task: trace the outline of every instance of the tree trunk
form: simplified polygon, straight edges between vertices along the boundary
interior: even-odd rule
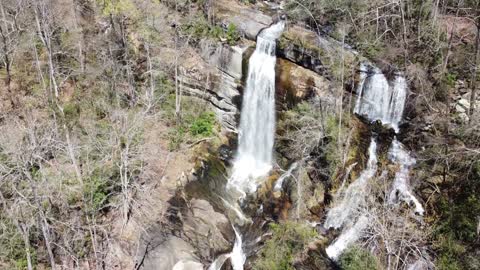
[[[5,83],[11,104],[14,109],[16,104],[15,104],[13,95],[11,87],[11,62],[9,49],[10,41],[8,28],[6,15],[4,10],[3,3],[0,2],[0,12],[2,16],[3,24],[0,28],[0,35],[2,39],[4,55],[4,61],[6,72],[6,78]]]
[[[472,117],[474,113],[476,100],[476,84],[477,74],[479,54],[480,40],[480,19],[479,17],[476,24],[477,28],[476,37],[475,47],[474,64],[472,71],[470,85],[471,91],[470,102],[469,115],[469,119],[470,125],[472,121]]]

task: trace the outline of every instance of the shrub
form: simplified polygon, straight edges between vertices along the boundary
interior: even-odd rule
[[[240,39],[240,34],[237,28],[234,24],[229,24],[226,30],[216,25],[211,25],[204,17],[200,17],[189,21],[185,23],[180,27],[180,31],[185,35],[190,36],[193,43],[196,43],[203,39],[212,39],[218,41],[224,39],[230,45],[235,45]]]
[[[290,221],[280,224],[269,224],[273,234],[271,239],[267,240],[258,258],[254,264],[253,270],[289,270],[294,269],[292,265],[292,261],[295,255],[302,250],[306,244],[312,240],[317,235],[314,229],[306,225],[300,224]]]
[[[458,270],[463,269],[459,261],[460,256],[465,252],[465,247],[460,244],[459,242],[455,241],[451,235],[444,235],[439,237],[439,243],[437,243],[440,252],[440,256],[437,261],[437,265],[438,269],[443,270]]]
[[[349,249],[340,257],[339,262],[341,269],[346,270],[370,270],[381,269],[378,260],[366,250],[362,248],[356,246]]]
[[[236,43],[240,38],[239,32],[234,24],[229,24],[226,32],[225,35],[226,40],[229,45],[235,45]]]
[[[22,237],[18,232],[18,230],[15,226],[11,221],[0,216],[0,262],[10,264],[13,269],[27,269],[27,260],[26,256],[25,247]],[[32,264],[36,264],[36,254],[35,250],[31,247],[30,251],[32,258]],[[3,265],[0,263],[0,267]]]
[[[202,137],[211,136],[213,133],[213,131],[215,123],[215,114],[212,112],[203,112],[205,113],[201,113],[199,117],[197,118],[191,123],[189,131],[194,136],[198,136]]]

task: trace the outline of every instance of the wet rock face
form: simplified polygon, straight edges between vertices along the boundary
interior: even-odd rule
[[[321,239],[310,243],[306,249],[300,255],[295,258],[294,265],[295,270],[315,270],[319,269],[323,270],[336,269],[335,265],[327,256],[324,251],[327,240],[325,239]]]
[[[307,47],[303,47],[307,44],[301,45],[303,41],[295,39],[297,38],[292,36],[286,33],[279,42],[278,51],[279,56],[283,58],[287,59],[303,67],[313,71],[319,74],[326,75],[327,72],[323,63],[321,59],[319,47],[316,47],[316,42]],[[311,34],[307,36],[311,39],[315,39],[313,31]]]
[[[184,264],[198,267],[196,268],[183,268],[186,269],[202,269],[203,265],[196,258],[194,254],[195,250],[189,243],[179,237],[171,236],[160,243],[152,244],[152,248],[145,256],[141,269],[146,270],[171,270],[175,267],[179,267],[180,264]]]

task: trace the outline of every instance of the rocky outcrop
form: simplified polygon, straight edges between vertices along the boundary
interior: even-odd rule
[[[271,17],[249,6],[243,5],[237,1],[220,0],[216,0],[214,4],[214,13],[218,22],[225,26],[231,24],[235,25],[238,30],[247,38],[251,40],[255,41],[258,34],[262,29],[268,26],[274,22]]]
[[[235,131],[236,129],[241,97],[240,92],[242,85],[242,80],[245,56],[248,51],[249,46],[230,46],[219,43],[214,43],[203,41],[201,55],[191,59],[182,65],[179,79],[182,92],[188,95],[203,99],[209,102],[215,110],[217,117],[224,128],[229,131]]]
[[[327,77],[331,76],[332,66],[336,64],[337,68],[341,64],[342,58],[345,62],[345,66],[357,66],[353,64],[359,56],[354,50],[334,39],[325,35],[320,35],[302,26],[290,24],[278,42],[277,53],[279,57],[290,60],[298,65]],[[215,8],[216,20],[223,25],[234,24],[247,39],[255,41],[258,34],[261,30],[271,25],[274,21],[275,17],[268,16],[257,7],[249,6],[234,2],[225,0],[217,0],[214,6]],[[275,10],[271,10],[277,16],[281,16]]]
[[[283,59],[278,59],[276,67],[276,89],[277,93],[276,99],[279,104],[290,108],[300,101],[316,96],[321,98],[328,103],[334,103],[334,88],[331,82],[325,78],[312,71],[302,67],[290,61]]]
[[[170,201],[169,219],[168,223],[164,224],[156,225],[147,230],[144,236],[139,250],[143,251],[137,258],[137,265],[142,267],[139,269],[150,270],[193,269],[200,269],[213,258],[219,254],[225,253],[231,250],[234,239],[234,234],[227,217],[223,214],[214,210],[213,206],[207,200],[195,199],[186,201],[178,196]]]
[[[468,88],[465,82],[460,80],[455,83],[455,90],[456,94],[453,99],[455,103],[451,104],[452,108],[451,108],[456,114],[456,120],[461,123],[468,123],[470,120],[469,112],[472,106],[474,106],[474,115],[471,116],[475,119],[477,119],[479,112],[478,108],[480,108],[480,97],[478,94],[472,105],[471,98],[471,92]]]
[[[328,78],[334,76],[338,76],[342,65],[342,61],[344,61],[343,65],[347,67],[355,66],[361,57],[352,49],[347,45],[340,42],[330,37],[318,34],[313,31],[298,25],[291,25],[284,33],[279,41],[278,50],[278,55],[295,63],[300,66],[313,71]],[[345,73],[349,73],[349,69],[345,69]],[[349,77],[345,75],[343,77]]]

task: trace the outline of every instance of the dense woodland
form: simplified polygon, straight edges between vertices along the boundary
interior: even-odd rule
[[[235,24],[225,24],[218,20],[214,0],[0,0],[0,269],[119,269],[111,255],[116,233],[128,229],[132,222],[145,230],[154,222],[166,219],[163,207],[167,204],[160,189],[175,189],[182,172],[192,170],[192,157],[202,156],[206,146],[213,148],[232,140],[207,101],[191,96],[183,90],[179,77],[197,65],[198,53],[206,42],[233,46],[250,42]],[[402,243],[391,264],[389,251],[370,251],[360,245],[348,250],[337,264],[343,269],[405,269],[401,255],[422,245],[434,265],[424,269],[480,269],[480,104],[477,91],[480,57],[480,0],[285,0],[277,12],[286,16],[288,25],[296,25],[335,40],[371,60],[387,74],[403,71],[408,81],[410,92],[404,118],[402,139],[416,153],[415,184],[426,209],[420,232],[408,234],[383,212],[383,225],[370,240],[391,239]],[[351,159],[360,155],[352,153],[351,133],[358,125],[351,106],[357,68],[340,54],[325,61],[329,79],[340,94],[335,96],[334,106],[319,108],[308,99],[287,105],[279,116],[277,152],[285,154],[283,160],[302,160],[302,165],[314,167],[318,179],[333,179],[326,190],[337,188]],[[271,226],[271,237],[250,267],[254,269],[293,269],[292,259],[320,235],[303,226],[301,220],[280,221]],[[263,4],[254,0],[229,0],[232,4],[253,7]],[[289,41],[307,48],[301,37],[289,36]],[[168,187],[163,184],[169,176],[172,180]],[[209,77],[201,82],[209,85]]]

